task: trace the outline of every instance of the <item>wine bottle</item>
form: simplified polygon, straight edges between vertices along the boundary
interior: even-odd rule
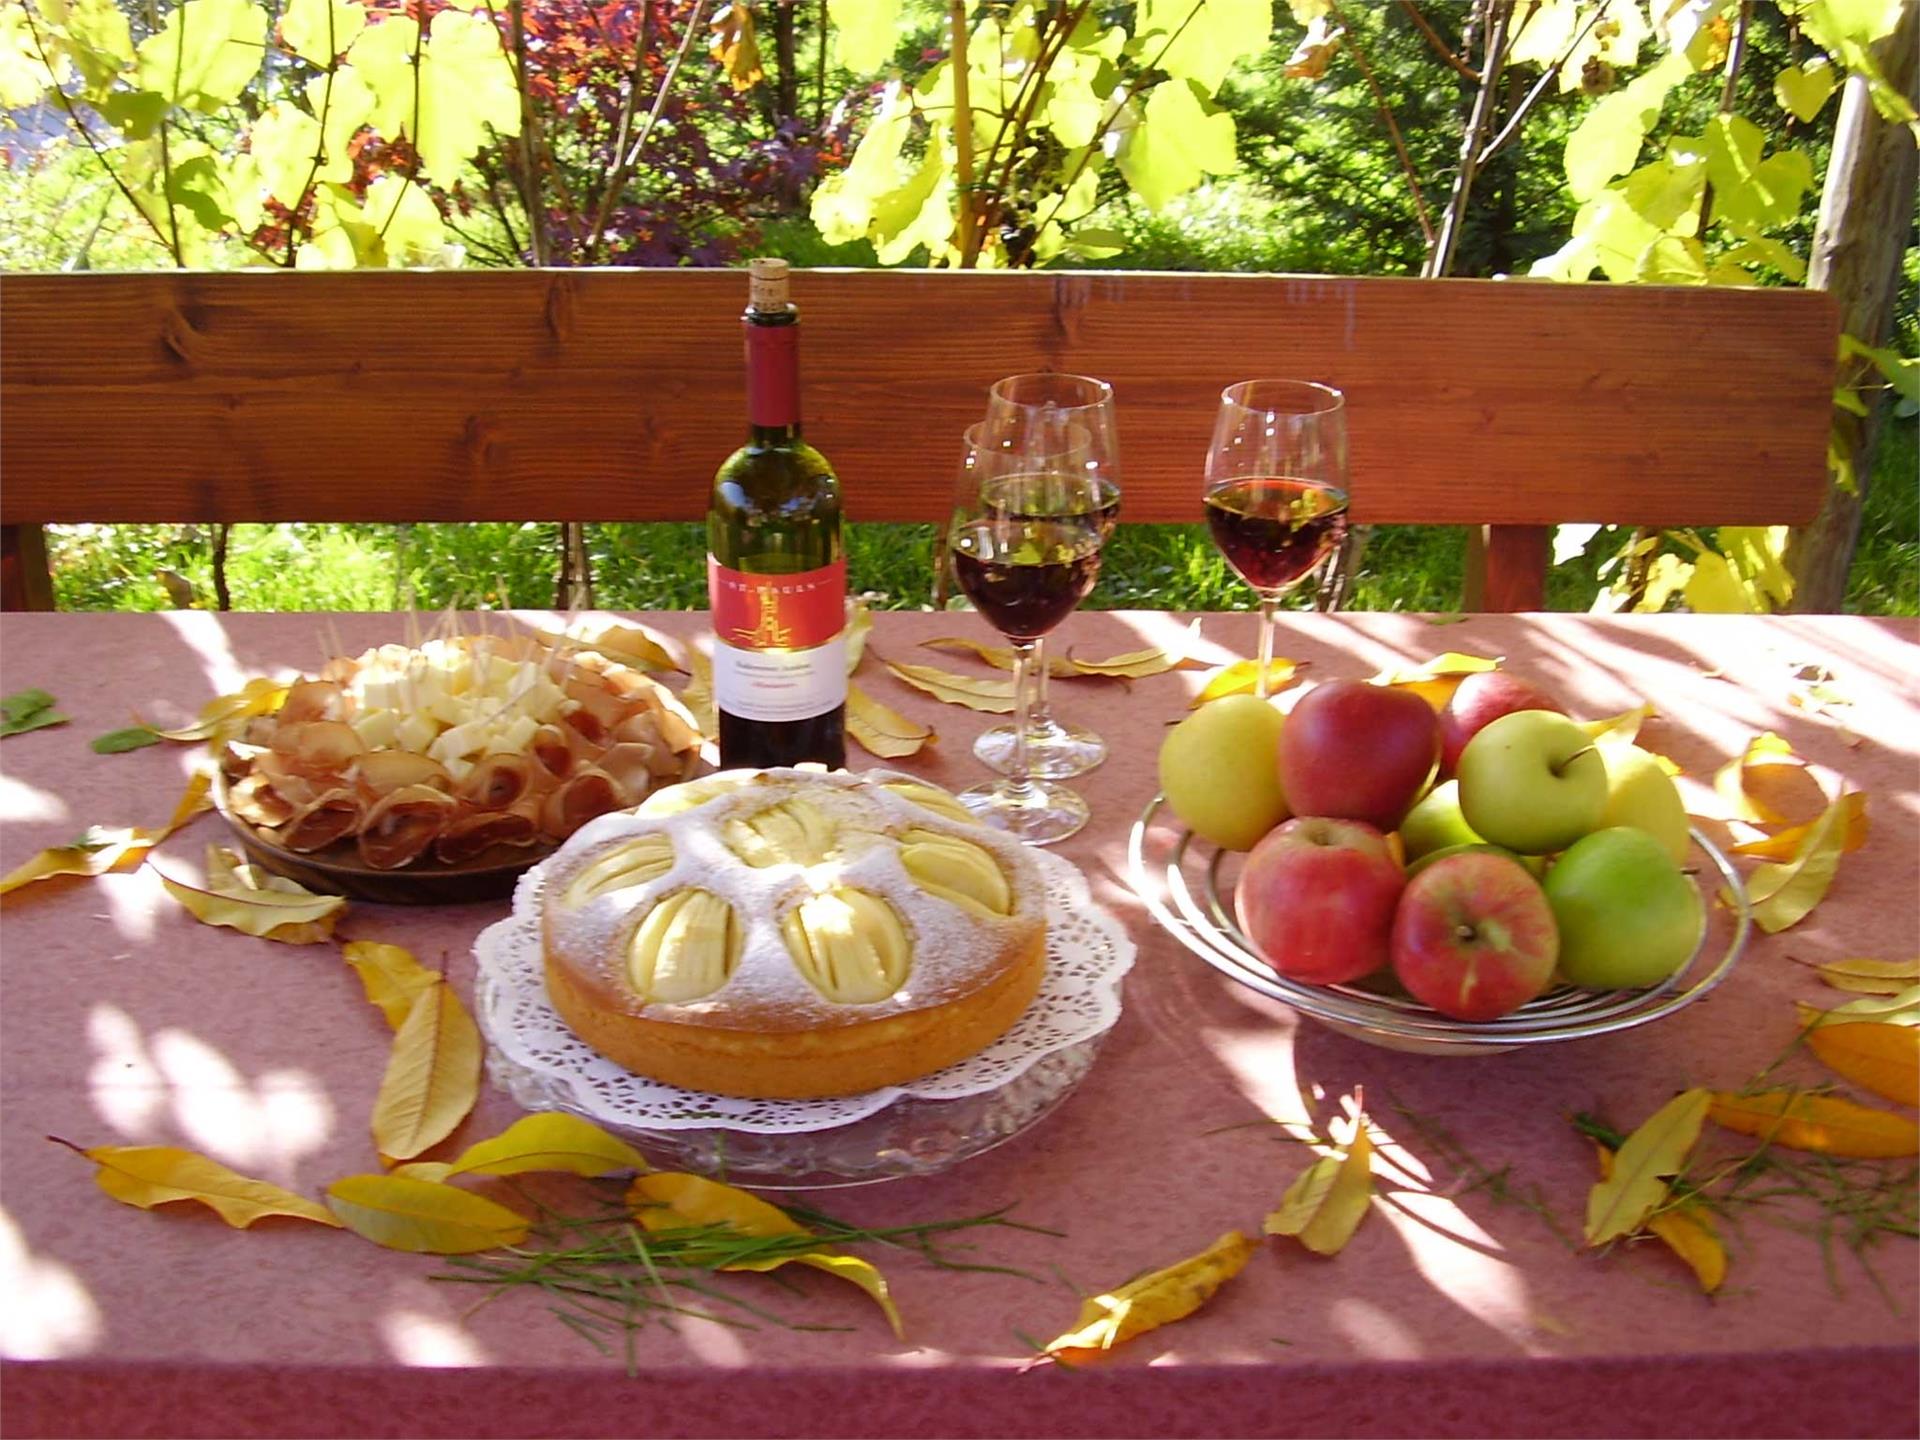
[[[782,259],[750,261],[750,300],[743,318],[746,350],[749,438],[716,473],[708,514],[710,606],[715,630],[713,674],[721,765],[727,768],[821,763],[832,769],[844,766],[846,568],[842,542],[840,486],[826,457],[801,438],[798,367],[798,314],[788,297],[788,264]]]

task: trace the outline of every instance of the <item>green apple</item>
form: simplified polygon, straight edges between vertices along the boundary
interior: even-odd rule
[[[1210,702],[1169,730],[1158,753],[1160,786],[1173,812],[1198,835],[1226,849],[1246,851],[1290,814],[1278,772],[1278,741],[1285,717],[1273,704],[1251,695],[1234,695]]]
[[[1659,984],[1686,963],[1699,943],[1705,927],[1705,907],[1697,887],[1652,834],[1633,826],[1600,829],[1571,845],[1550,868],[1543,886],[1560,934],[1559,971],[1570,984],[1595,988],[1632,988]]]
[[[1485,726],[1469,740],[1456,765],[1460,803],[1465,822],[1488,842],[1525,854],[1545,854],[1563,849],[1599,826],[1607,798],[1607,771],[1595,743],[1582,727],[1561,713],[1525,709],[1504,715]]]
[[[1409,880],[1437,860],[1457,854],[1471,852],[1486,852],[1504,856],[1517,862],[1537,880],[1544,876],[1548,867],[1546,858],[1542,856],[1525,855],[1481,841],[1452,845],[1429,852],[1407,863],[1407,876]]]
[[[1440,849],[1480,843],[1483,838],[1468,825],[1460,808],[1457,780],[1448,780],[1436,786],[1410,810],[1400,824],[1399,831],[1406,858],[1410,862]]]
[[[1691,847],[1688,817],[1674,781],[1651,752],[1635,745],[1603,744],[1600,748],[1607,775],[1608,796],[1600,827],[1629,826],[1645,830],[1661,842],[1677,865],[1686,863]]]

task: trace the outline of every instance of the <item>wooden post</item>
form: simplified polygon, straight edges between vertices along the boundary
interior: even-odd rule
[[[1855,76],[1845,84],[1813,247],[1807,285],[1831,291],[1841,306],[1841,330],[1875,347],[1883,342],[1890,325],[1905,238],[1912,224],[1917,162],[1915,139],[1907,127],[1889,122],[1874,109],[1865,80]],[[1790,609],[1803,612],[1837,612],[1843,608],[1849,572],[1857,542],[1883,404],[1871,404],[1864,418],[1835,410],[1834,440],[1852,466],[1856,489],[1850,493],[1831,483],[1818,518],[1791,538],[1786,563],[1796,582]],[[1888,82],[1914,103],[1920,104],[1920,4],[1910,0],[1894,33],[1881,43],[1876,57]],[[1842,384],[1859,375],[1858,361],[1842,367]]]
[[[11,611],[29,610],[48,611],[55,609],[43,529],[35,524],[0,524],[0,610]]]

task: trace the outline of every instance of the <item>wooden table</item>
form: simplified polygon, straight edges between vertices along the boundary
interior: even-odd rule
[[[1317,678],[1367,675],[1450,649],[1500,656],[1586,717],[1657,703],[1646,739],[1681,763],[1690,808],[1712,815],[1711,773],[1764,729],[1786,737],[1832,791],[1840,781],[1871,793],[1872,834],[1807,921],[1777,936],[1758,935],[1723,988],[1678,1015],[1630,1033],[1498,1056],[1442,1059],[1387,1052],[1341,1037],[1223,979],[1154,926],[1127,880],[1126,831],[1156,788],[1153,754],[1202,672],[1056,686],[1057,707],[1105,733],[1115,756],[1083,782],[1095,821],[1061,848],[1139,942],[1124,1013],[1088,1079],[1058,1111],[1020,1139],[943,1175],[820,1197],[863,1224],[948,1218],[1001,1205],[1064,1236],[999,1232],[981,1255],[1041,1276],[941,1272],[909,1256],[884,1260],[908,1326],[902,1343],[852,1289],[810,1274],[792,1296],[753,1276],[726,1282],[792,1318],[845,1330],[649,1328],[632,1380],[521,1295],[467,1314],[472,1294],[431,1281],[442,1262],[380,1250],[346,1233],[276,1220],[239,1233],[192,1205],[144,1215],[99,1193],[85,1161],[48,1141],[182,1144],[310,1194],[373,1163],[365,1122],[391,1037],[330,947],[288,948],[195,924],[146,871],[30,887],[0,907],[0,1202],[6,1263],[0,1427],[10,1434],[1486,1434],[1913,1434],[1916,1427],[1916,1252],[1906,1239],[1825,1261],[1801,1210],[1749,1214],[1730,1234],[1731,1278],[1712,1300],[1657,1246],[1582,1255],[1513,1194],[1537,1194],[1562,1231],[1576,1235],[1595,1160],[1568,1114],[1597,1109],[1628,1127],[1682,1086],[1738,1087],[1790,1043],[1795,1001],[1837,1002],[1803,962],[1916,953],[1920,727],[1914,622],[1859,619],[1480,617],[1440,628],[1417,616],[1292,619],[1279,643]],[[0,754],[0,870],[90,825],[162,822],[197,754],[171,747],[101,758],[85,742],[141,713],[182,715],[250,675],[314,667],[335,639],[350,651],[404,634],[396,616],[8,615],[0,623],[5,690],[50,689],[74,724],[7,740]],[[1102,1290],[1259,1222],[1310,1157],[1261,1121],[1361,1086],[1390,1141],[1374,1209],[1344,1253],[1326,1260],[1273,1240],[1206,1310],[1085,1370],[1019,1373],[1027,1343],[1070,1327],[1076,1286]],[[354,908],[341,933],[404,944],[468,986],[471,939],[503,905],[434,910]],[[978,777],[969,745],[988,717],[932,703],[869,662],[861,683],[941,731],[938,746],[905,765],[949,787]],[[1096,657],[1172,640],[1181,616],[1078,614],[1060,642]],[[975,616],[881,615],[871,651],[959,666],[916,642],[982,628]],[[1824,666],[1853,703],[1826,715],[1790,703],[1803,665]],[[1250,651],[1250,616],[1206,616],[1200,659]],[[518,1111],[490,1090],[455,1142],[497,1134]],[[1431,1137],[1444,1130],[1505,1185],[1480,1184]],[[167,854],[192,857],[220,828],[212,817],[169,843]],[[644,617],[681,637],[702,633],[698,614]],[[1817,1084],[1814,1062],[1796,1056],[1781,1074]]]

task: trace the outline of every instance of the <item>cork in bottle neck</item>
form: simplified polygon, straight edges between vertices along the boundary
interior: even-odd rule
[[[758,312],[775,312],[785,310],[789,304],[789,262],[778,258],[755,258],[749,262],[749,309]]]

